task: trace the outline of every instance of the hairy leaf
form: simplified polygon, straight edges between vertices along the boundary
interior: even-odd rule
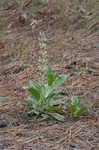
[[[64,116],[57,113],[51,113],[51,116],[57,120],[60,121],[64,121]]]
[[[51,87],[52,89],[56,88],[63,83],[66,79],[66,75],[64,75],[59,77],[58,76],[58,80],[57,78],[53,83]]]
[[[56,106],[52,106],[54,107],[50,107],[45,111],[49,112],[58,110],[58,107]]]
[[[87,106],[83,107],[74,114],[77,116],[79,116],[85,112],[91,107],[92,107],[92,104],[88,104]]]
[[[39,101],[40,97],[40,93],[32,87],[29,87],[28,90],[29,92],[35,100]]]
[[[54,105],[56,105],[63,104],[67,101],[64,97],[64,99],[54,100],[56,101],[51,102],[52,107]]]

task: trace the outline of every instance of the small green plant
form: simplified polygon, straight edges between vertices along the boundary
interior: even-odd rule
[[[56,88],[64,82],[65,79],[66,81],[66,77],[65,75],[61,76],[52,73],[52,70],[49,66],[46,70],[46,39],[43,33],[40,33],[39,44],[40,42],[40,49],[39,64],[38,69],[39,67],[39,81],[36,83],[35,83],[32,81],[29,82],[29,86],[24,88],[29,92],[30,96],[29,97],[25,99],[28,103],[25,105],[30,106],[30,111],[29,109],[28,113],[32,113],[32,114],[37,116],[38,117],[42,117],[44,119],[51,117],[52,117],[60,121],[64,121],[64,116],[59,114],[58,111],[59,109],[58,105],[66,102],[66,99],[59,99],[57,100],[53,99],[57,96],[58,96],[61,91],[62,90],[56,90]],[[46,76],[46,81],[45,78],[45,74]]]
[[[88,104],[85,106],[80,108],[81,103],[82,105],[83,99],[79,98],[75,96],[72,96],[71,101],[70,99],[69,106],[70,112],[72,117],[79,117],[80,116],[85,112],[91,107],[92,107],[92,104]]]

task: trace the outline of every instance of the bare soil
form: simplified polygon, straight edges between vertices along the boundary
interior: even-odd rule
[[[99,33],[89,34],[87,32],[87,21],[85,13],[75,9],[77,5],[82,5],[85,10],[90,8],[94,1],[91,1],[90,6],[87,1],[83,1],[82,3],[77,0],[74,2],[73,0],[69,1],[70,0],[65,1],[63,0],[61,5],[54,4],[50,1],[44,5],[38,6],[38,4],[31,0],[25,0],[25,9],[24,11],[20,8],[15,1],[8,0],[10,1],[0,1],[0,150],[99,150],[99,81]],[[80,117],[76,119],[67,117],[63,123],[52,119],[43,121],[35,121],[33,117],[25,116],[26,108],[23,107],[24,99],[27,95],[26,91],[22,87],[26,86],[30,80],[36,81],[38,80],[37,69],[38,64],[39,48],[39,41],[38,43],[39,32],[45,32],[47,40],[47,52],[48,64],[52,67],[54,72],[61,74],[67,74],[68,78],[60,88],[64,91],[60,95],[69,98],[73,95],[83,98],[85,104],[92,103],[93,107]],[[24,19],[24,12],[28,15]],[[73,14],[72,10],[79,11]]]

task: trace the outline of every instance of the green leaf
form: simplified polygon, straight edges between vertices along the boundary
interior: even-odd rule
[[[56,90],[54,91],[48,95],[47,100],[48,104],[54,97],[58,96],[61,91],[62,90]]]
[[[76,97],[77,96],[72,96],[71,101],[70,103],[76,107],[77,107],[81,104],[83,100]]]
[[[64,99],[56,100],[52,102],[51,103],[52,106],[62,104],[66,102],[67,101],[64,97]]]
[[[27,98],[23,99],[29,102],[33,102],[35,100],[31,97],[29,97]]]
[[[63,83],[66,78],[66,76],[60,76],[62,77],[57,77],[59,78],[54,81],[53,82],[51,86],[46,86],[47,90],[46,95],[46,97],[57,87]]]
[[[40,110],[39,105],[36,105],[34,104],[32,109],[34,113],[34,114],[39,115],[40,115]]]
[[[25,90],[26,88],[35,100],[39,100],[40,98],[40,86],[31,81],[30,80],[29,85],[28,87],[24,87]]]
[[[57,75],[54,75],[52,72],[51,68],[49,67],[48,66],[47,74],[47,78],[48,86],[51,86],[52,84],[56,79]]]
[[[36,100],[32,97],[27,97],[29,98],[25,98],[25,100],[32,104],[33,106],[33,104],[37,104],[37,100]]]
[[[53,82],[53,74],[48,74],[47,77],[48,86],[51,86]]]
[[[45,119],[48,119],[50,116],[47,114],[41,114],[41,117],[43,117],[43,121]]]
[[[56,106],[52,106],[54,107],[50,107],[45,111],[49,112],[58,110],[58,107]]]
[[[64,116],[57,113],[51,113],[51,116],[57,120],[60,121],[64,121]]]
[[[40,92],[40,86],[32,81],[29,81],[29,87],[31,87],[35,89],[36,91]]]
[[[44,100],[46,96],[46,86],[43,84],[40,89],[40,95]]]
[[[52,91],[55,87],[56,88],[63,83],[66,79],[66,75],[65,75],[58,77],[58,79],[56,79],[53,83],[51,87]]]
[[[52,74],[52,70],[50,66],[48,66],[47,73],[48,74]]]
[[[35,89],[33,87],[29,87],[28,90],[29,92],[35,100],[39,101],[40,97],[40,93]]]
[[[24,106],[28,106],[28,107],[33,105],[31,104],[33,103],[29,103],[25,104],[21,104]]]
[[[73,114],[77,109],[78,108],[74,105],[73,105],[70,103],[69,105],[71,113]]]
[[[88,104],[87,106],[83,107],[74,114],[77,116],[79,116],[85,112],[91,107],[92,107],[92,104]]]
[[[26,112],[29,114],[34,113],[34,110],[30,110]]]

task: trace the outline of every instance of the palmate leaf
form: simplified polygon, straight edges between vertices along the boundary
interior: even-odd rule
[[[50,115],[54,118],[59,121],[64,121],[64,116],[57,113],[51,113]]]

